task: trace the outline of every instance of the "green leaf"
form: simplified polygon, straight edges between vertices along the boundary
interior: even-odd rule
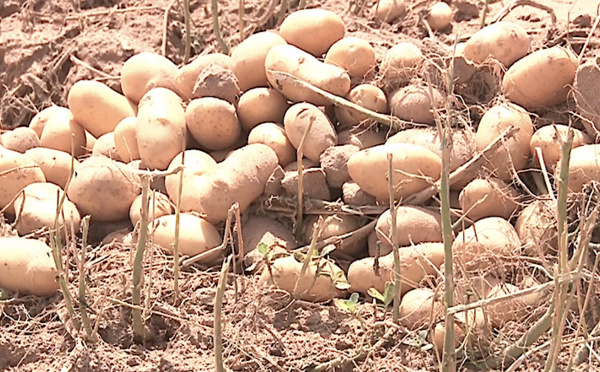
[[[357,292],[351,294],[349,301],[354,304],[358,304],[359,298],[359,293],[355,293]]]
[[[6,300],[10,298],[10,296],[9,292],[2,288],[0,288],[0,300]]]
[[[332,253],[336,249],[335,245],[331,244],[326,246],[322,249],[320,256],[323,257],[324,257]]]
[[[293,254],[293,256],[297,262],[304,263],[305,259],[306,259],[306,255],[304,253],[297,251],[296,250]]]
[[[358,306],[358,295],[359,294],[355,293],[351,296],[351,298],[347,300],[346,299],[342,299],[334,298],[334,303],[338,309],[354,314]]]
[[[264,256],[266,256],[269,252],[271,250],[269,246],[265,243],[261,242],[258,246],[257,248],[260,254]]]
[[[385,303],[385,300],[383,295],[376,289],[372,287],[367,290],[367,294],[376,299],[384,303]]]
[[[394,298],[394,283],[388,281],[387,283],[386,281],[385,289],[383,297],[383,301],[385,306],[389,306],[392,302]]]

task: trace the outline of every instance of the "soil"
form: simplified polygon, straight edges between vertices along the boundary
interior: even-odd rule
[[[16,295],[0,302],[0,371],[215,371],[214,336],[214,302],[220,267],[192,267],[181,272],[179,295],[174,299],[172,259],[157,249],[150,250],[145,260],[144,317],[149,333],[144,341],[134,339],[131,320],[132,250],[117,241],[92,246],[86,258],[88,311],[99,336],[98,341],[86,340],[73,329],[61,293],[50,298]],[[1,0],[0,6],[0,125],[5,130],[27,125],[36,113],[52,104],[65,106],[69,88],[80,79],[96,79],[120,92],[119,73],[124,62],[134,54],[146,51],[162,53],[164,34],[166,30],[166,56],[178,64],[183,63],[184,19],[180,0]],[[229,274],[224,297],[222,313],[224,361],[228,369],[239,371],[302,371],[333,360],[341,361],[325,370],[346,371],[430,371],[439,368],[439,359],[426,336],[427,330],[412,332],[392,324],[390,312],[367,302],[357,314],[346,313],[331,303],[317,304],[292,300],[288,293],[260,286],[257,275]],[[390,46],[404,40],[410,40],[425,48],[450,47],[456,38],[470,35],[478,29],[484,0],[454,0],[455,20],[452,30],[435,35],[435,42],[426,39],[428,35],[418,20],[418,9],[428,2],[413,2],[417,10],[403,21],[390,25],[374,21],[369,5],[359,16],[348,12],[349,2],[342,0],[309,0],[310,6],[326,8],[342,15],[350,35],[362,37],[375,45],[379,60]],[[524,24],[533,39],[533,47],[570,43],[579,53],[597,14],[598,1],[582,0],[539,0],[555,11],[557,22],[554,28],[549,13],[534,7],[520,7],[511,12],[506,18]],[[192,56],[220,51],[213,32],[209,0],[191,0],[192,32]],[[494,346],[474,347],[484,355],[515,342],[522,333],[533,325],[536,317],[532,315],[520,323],[512,322],[493,334]],[[220,1],[219,18],[225,39],[232,47],[239,43],[238,1]],[[547,355],[547,338],[541,338],[518,366],[517,371],[542,371]],[[78,252],[72,244],[65,249],[70,293],[78,293]],[[261,18],[269,1],[241,0],[247,20]],[[275,27],[277,19],[272,15],[259,24],[247,22],[245,35]],[[573,369],[582,371],[600,368],[596,353],[591,353],[588,359]],[[469,364],[468,354],[459,356],[459,370],[489,370],[485,367]],[[510,2],[489,0],[488,21]],[[595,57],[599,43],[598,30],[585,53],[586,58]],[[571,352],[571,346],[562,348],[559,358],[563,369]],[[578,316],[569,319],[566,340],[577,328]],[[17,235],[8,220],[2,224],[2,235]],[[540,119],[564,115],[557,111],[539,113]],[[165,30],[165,12],[170,7],[167,25]],[[599,305],[595,293],[592,307]],[[298,1],[291,1],[291,8],[297,7]],[[98,241],[106,233],[98,232]],[[518,268],[509,275],[518,275]]]

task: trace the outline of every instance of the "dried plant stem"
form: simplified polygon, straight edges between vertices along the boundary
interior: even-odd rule
[[[163,23],[163,34],[161,50],[162,51],[162,55],[166,57],[167,55],[168,34],[169,22],[169,15],[171,11],[175,5],[178,0],[173,0],[165,10],[164,14]]]
[[[304,203],[303,166],[303,152],[306,139],[312,128],[313,123],[316,120],[315,116],[311,116],[308,123],[307,127],[304,131],[299,145],[297,150],[298,184],[298,193],[297,197],[298,201],[297,205],[296,218],[295,234],[297,239],[299,240],[301,236],[302,231],[304,208]]]
[[[307,0],[300,0],[298,8],[300,10],[305,9],[307,6]]]
[[[177,201],[175,215],[175,233],[173,246],[174,284],[174,292],[173,303],[176,304],[179,294],[180,257],[179,249],[180,235],[181,206],[182,199],[183,183],[183,177],[184,173],[182,170],[179,175],[179,180]],[[182,151],[182,156],[181,165],[185,168],[185,147]]]
[[[485,0],[483,7],[483,10],[481,18],[480,27],[480,28],[484,28],[486,24],[486,20],[489,9],[489,0]]]
[[[393,153],[387,153],[388,171],[388,186],[391,221],[391,241],[393,253],[395,277],[394,278],[394,288],[393,311],[393,323],[399,323],[399,310],[401,295],[401,269],[399,252],[399,248],[397,242],[396,210],[395,199],[394,181],[393,157]]]
[[[594,34],[600,23],[600,15],[598,15],[595,20],[594,24],[589,32],[585,42],[582,48],[578,57],[578,61],[580,65],[581,64],[583,60],[584,54]]]
[[[82,244],[79,265],[79,308],[81,315],[81,319],[85,329],[87,339],[91,341],[95,341],[95,337],[92,336],[93,334],[91,325],[87,310],[88,303],[86,299],[85,267],[88,235],[90,216],[86,215],[81,219],[82,229]]]
[[[150,176],[145,174],[141,174],[142,188],[142,203],[140,221],[140,228],[136,252],[133,265],[133,277],[132,300],[133,305],[137,307],[132,309],[133,321],[133,327],[135,336],[142,339],[146,338],[146,329],[143,323],[141,308],[142,276],[143,278],[143,261],[147,237],[148,214],[149,204],[148,197]]]
[[[222,312],[223,298],[227,283],[227,277],[231,260],[233,255],[230,255],[223,264],[220,275],[215,297],[214,314],[214,342],[215,362],[216,370],[219,372],[225,372],[223,357],[222,330]]]
[[[317,241],[321,234],[324,227],[324,221],[322,217],[319,217],[315,227],[314,227],[310,246],[306,257],[301,268],[299,276],[296,281],[294,288],[293,295],[294,300],[297,298],[301,280],[303,279],[305,275],[310,263],[312,258],[317,250],[316,245]],[[310,287],[306,289],[307,292],[310,288]]]
[[[191,40],[190,9],[189,0],[183,0],[184,24],[185,22],[185,39],[184,60],[184,64],[188,63],[190,57],[191,47]]]
[[[557,20],[556,16],[552,7],[542,4],[532,0],[516,0],[504,7],[496,16],[492,22],[493,23],[499,22],[511,12],[511,11],[520,6],[529,6],[537,8],[548,12],[551,17],[552,23],[556,24]]]
[[[281,0],[280,7],[277,24],[281,24],[289,8],[289,0]]]
[[[245,38],[244,32],[245,24],[244,14],[245,8],[245,0],[239,0],[238,13],[239,32],[240,34],[240,42],[244,40]]]
[[[218,11],[218,0],[211,0],[211,8],[212,16],[213,30],[216,39],[223,53],[229,55],[230,49],[228,45],[223,38],[219,22]]]

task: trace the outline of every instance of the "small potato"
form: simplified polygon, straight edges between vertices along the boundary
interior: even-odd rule
[[[334,44],[329,49],[325,58],[325,63],[336,65],[342,68],[348,72],[351,78],[363,78],[366,74],[374,69],[376,62],[375,50],[367,41],[354,37],[347,37],[338,41]]]
[[[434,110],[439,110],[443,105],[443,98],[441,94],[437,89],[433,88],[431,90],[433,96],[431,98],[429,89],[424,86],[410,85],[396,91],[391,95],[390,102],[390,110],[393,115],[403,120],[411,121],[416,123],[431,124],[435,124]]]
[[[252,35],[240,43],[233,51],[231,55],[233,70],[237,78],[239,84],[239,88],[244,92],[252,88],[259,87],[266,87],[268,83],[265,70],[265,59],[271,48],[277,45],[287,44],[283,37],[271,31],[264,31]]]
[[[441,302],[435,298],[435,294],[433,290],[426,288],[417,288],[406,292],[402,298],[400,305],[400,324],[411,330],[416,330],[424,327],[428,327],[436,322],[443,314],[443,306]]]
[[[485,179],[476,179],[470,182],[461,192],[459,198],[459,202],[463,213],[470,219],[474,221],[487,217],[501,217],[508,220],[516,211],[518,207],[517,200],[519,195],[516,189],[497,178],[492,177]]]
[[[32,294],[38,296],[52,296],[58,291],[59,287],[56,278],[57,272],[50,247],[40,240],[28,239],[16,237],[0,237],[0,266],[2,269],[0,272],[0,287],[9,290]]]
[[[387,246],[391,247],[390,242],[394,242],[399,246],[407,246],[427,242],[442,242],[442,236],[441,217],[439,212],[421,207],[403,206],[396,207],[396,232],[395,241],[392,240],[392,224],[391,213],[389,209],[381,215],[377,221],[376,230],[377,236],[383,247]]]
[[[597,166],[600,164],[600,145],[596,144],[592,145],[583,145],[572,150],[569,164],[568,185],[569,191],[577,193],[582,192],[585,185],[593,181],[598,182],[600,181],[600,167]],[[556,168],[557,178],[560,171],[560,161]]]
[[[124,95],[136,105],[150,89],[157,87],[164,87],[172,89],[175,85],[174,81],[178,70],[177,66],[171,61],[165,57],[156,53],[144,52],[130,57],[123,65],[121,72],[121,87]]]
[[[174,212],[172,204],[167,196],[159,192],[153,192],[148,199],[148,221],[151,221],[160,217],[172,214]],[[129,216],[133,226],[136,226],[141,219],[142,201],[142,195],[140,194],[135,199],[130,207]]]
[[[398,18],[405,16],[407,12],[405,2],[402,0],[381,0],[376,3],[374,9],[375,17],[379,20],[383,22],[391,23]]]
[[[333,188],[341,188],[343,184],[350,180],[350,176],[348,172],[347,163],[350,157],[359,151],[359,147],[352,145],[344,145],[340,146],[334,146],[330,147],[321,155],[320,160],[321,166],[325,173],[327,178],[327,184]]]
[[[309,168],[303,170],[303,194],[312,199],[319,200],[331,200],[331,194],[326,179],[325,172],[320,168]],[[281,185],[285,191],[286,195],[294,197],[297,197],[298,193],[298,171],[292,171],[290,172],[286,172],[281,182]]]
[[[193,90],[197,80],[202,71],[209,66],[214,64],[230,70],[233,70],[233,62],[231,57],[227,55],[218,53],[213,53],[204,55],[198,57],[191,62],[179,69],[175,77],[175,83],[177,90],[183,94],[185,99],[190,99],[193,94]]]
[[[395,45],[387,51],[384,58],[381,66],[381,70],[386,81],[390,83],[403,83],[408,81],[417,76],[420,68],[421,68],[425,58],[419,47],[410,42],[402,42]]]
[[[352,89],[346,97],[349,101],[376,112],[380,113],[384,113],[388,112],[387,99],[383,91],[379,88],[370,84],[361,84]],[[335,115],[340,124],[350,126],[358,124],[369,119],[367,116],[352,109],[340,106],[335,106],[334,109]]]
[[[266,122],[283,123],[284,116],[289,106],[285,97],[275,89],[259,87],[248,90],[240,97],[237,108],[237,114],[241,123],[245,130],[249,131],[257,125]]]
[[[502,90],[506,97],[513,102],[530,110],[553,106],[565,101],[573,84],[579,63],[574,53],[568,49],[561,47],[553,47],[534,52],[514,63],[505,74],[502,83]]]
[[[524,254],[534,257],[538,257],[557,252],[558,246],[558,235],[556,217],[556,202],[553,200],[536,200],[525,207],[520,213],[515,225],[515,229],[524,245],[523,250]]]
[[[113,132],[118,123],[124,118],[132,116],[136,114],[132,105],[125,96],[121,95],[104,84],[96,81],[88,81],[82,80],[74,84],[71,88],[68,95],[68,106],[76,122],[97,138],[109,132]]]
[[[530,141],[530,150],[536,163],[540,165],[540,160],[536,149],[539,148],[541,151],[544,163],[547,169],[551,170],[555,168],[561,158],[562,144],[567,139],[569,128],[567,125],[547,125],[535,131]],[[591,138],[585,133],[572,127],[573,133],[573,139],[572,148],[592,143]]]
[[[192,186],[193,182],[192,179],[211,172],[217,165],[216,161],[208,154],[199,150],[185,150],[185,166],[183,172],[183,189],[181,210],[186,212],[191,210],[189,204],[190,200],[195,198]],[[176,204],[179,192],[179,187],[180,173],[165,176],[165,187],[168,195],[173,203]],[[170,163],[167,171],[173,171],[182,164],[182,153],[180,153]]]
[[[354,127],[350,129],[342,131],[338,134],[338,144],[343,145],[354,145],[358,147],[362,150],[368,148],[384,144],[386,141],[386,131],[377,129],[377,127],[372,128]]]
[[[283,80],[277,73],[285,73],[306,82],[335,95],[340,96],[346,96],[351,88],[351,82],[349,74],[339,67],[327,64],[321,62],[311,55],[291,45],[278,45],[271,49],[265,60],[265,66],[267,75],[270,85],[279,91],[290,100],[296,102],[300,102],[305,101],[317,105],[331,105],[331,102],[320,95],[306,88],[300,86],[294,81]]]
[[[379,200],[389,200],[388,178],[388,165],[387,154],[393,154],[392,166],[397,172],[393,174],[394,200],[403,199],[429,186],[430,182],[437,180],[441,173],[441,159],[433,152],[421,146],[409,144],[388,144],[362,150],[351,157],[348,162],[348,170],[351,178],[364,190]]]
[[[323,225],[320,236],[318,240],[323,240],[331,237],[343,235],[354,231],[360,228],[361,224],[358,217],[351,215],[332,215],[330,216],[324,216]],[[350,242],[341,242],[337,248],[331,253],[332,257],[336,257],[340,252],[343,256],[356,257],[362,257],[366,251],[366,238],[360,239]],[[319,216],[315,216],[307,218],[304,232],[305,243],[310,244],[314,233],[314,229],[318,227],[318,220]]]
[[[134,160],[139,160],[140,156],[137,141],[137,119],[134,117],[129,117],[122,120],[117,126],[114,131],[114,139],[116,151],[118,152],[119,156],[124,162],[128,163]]]
[[[41,140],[41,136],[46,123],[52,116],[64,114],[66,110],[68,113],[68,109],[62,107],[56,106],[51,106],[44,109],[35,115],[30,121],[29,128],[33,129]]]
[[[427,21],[432,30],[436,31],[440,31],[448,28],[451,24],[453,15],[451,7],[447,3],[443,2],[439,2],[432,6],[427,15],[426,18]]]
[[[32,161],[39,166],[44,174],[46,181],[57,185],[64,189],[73,167],[73,172],[76,172],[80,164],[78,160],[74,159],[68,154],[64,152],[56,150],[40,147],[27,150],[24,154]]]
[[[78,208],[83,215],[89,214],[94,221],[117,221],[128,217],[131,205],[140,191],[140,181],[133,175],[131,167],[102,156],[92,156],[82,162],[73,178],[67,191],[67,196]]]
[[[319,162],[321,154],[328,148],[336,145],[338,141],[335,129],[327,116],[317,107],[309,103],[298,103],[289,108],[284,117],[284,124],[286,135],[293,146],[297,149],[300,144],[305,131],[309,129],[309,125],[311,125],[310,130],[306,136],[303,148],[303,155],[312,161]]]
[[[33,129],[26,127],[18,127],[10,131],[6,132],[1,135],[1,140],[0,144],[6,149],[15,151],[21,153],[25,153],[27,150],[41,146],[40,145],[40,141],[36,133]]]
[[[191,256],[203,253],[212,248],[219,246],[222,242],[222,238],[214,226],[202,218],[190,214],[182,213],[180,217],[179,244],[179,251],[181,255]],[[166,252],[172,254],[175,230],[176,215],[167,215],[157,218],[153,223],[152,228],[154,232],[154,243],[158,245]],[[220,256],[222,252],[218,251],[201,261],[203,263],[210,263],[216,260]]]
[[[45,176],[40,167],[25,155],[17,152],[0,147],[0,209],[10,205],[6,212],[13,215],[14,210],[11,204],[14,197],[25,187],[30,184],[38,182],[46,182]]]
[[[166,169],[175,156],[185,148],[187,131],[185,113],[181,98],[171,91],[164,88],[155,88],[146,93],[140,102],[136,125],[137,140],[138,148],[141,159],[146,166],[152,169]]]
[[[492,107],[484,114],[480,121],[475,137],[475,142],[477,151],[481,151],[492,142],[511,125],[519,128],[518,132],[510,139],[504,141],[503,146],[488,157],[484,167],[495,176],[506,182],[510,181],[514,172],[522,170],[527,166],[530,155],[530,150],[529,146],[533,133],[533,125],[531,120],[527,111],[517,105],[511,104],[501,104]]]
[[[191,101],[186,110],[185,115],[186,126],[196,141],[202,146],[211,150],[222,150],[227,149],[234,145],[240,136],[242,130],[233,105],[224,100],[212,97],[203,97]]]
[[[56,107],[48,114],[44,124],[40,139],[40,146],[46,148],[62,151],[75,156],[83,155],[86,151],[86,146],[91,146],[87,142],[85,130],[77,123],[68,108]]]
[[[280,34],[286,42],[315,56],[318,57],[327,52],[333,44],[344,37],[345,31],[345,26],[343,20],[335,13],[327,10],[314,8],[316,9],[306,9],[293,12],[284,19],[280,27]]]
[[[296,159],[296,150],[288,139],[283,127],[274,123],[263,123],[253,128],[250,132],[248,138],[248,144],[258,143],[262,143],[267,145],[273,149],[277,155],[279,160],[279,164],[284,167]]]
[[[104,156],[117,161],[122,161],[122,159],[117,151],[115,143],[114,133],[110,132],[103,135],[98,138],[94,145],[92,152],[92,156]]]
[[[514,62],[527,55],[530,47],[530,39],[525,29],[518,24],[505,21],[501,21],[489,25],[476,32],[464,45],[464,55],[466,59],[480,65],[489,59],[493,59],[499,62],[505,67],[510,67]]]

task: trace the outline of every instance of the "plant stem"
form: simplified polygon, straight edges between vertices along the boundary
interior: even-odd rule
[[[231,254],[224,263],[220,275],[215,297],[214,316],[214,342],[215,360],[216,370],[219,372],[225,372],[223,357],[222,332],[222,310],[223,298],[227,283],[227,277],[232,256]]]
[[[86,290],[85,275],[85,262],[86,256],[89,225],[90,216],[86,214],[81,221],[82,225],[82,245],[79,266],[79,306],[82,322],[86,331],[87,340],[92,340],[92,329],[87,310]]]
[[[315,116],[311,116],[308,123],[307,127],[304,131],[299,145],[297,151],[298,182],[298,202],[296,214],[296,227],[295,231],[296,239],[299,240],[301,236],[303,220],[304,208],[304,202],[303,167],[303,152],[306,139],[311,130],[313,124],[316,119]]]
[[[183,0],[183,5],[185,28],[185,32],[186,36],[185,39],[184,60],[184,64],[188,63],[190,57],[191,45],[191,34],[190,15],[190,11],[189,0]]]
[[[133,305],[139,307],[132,310],[133,318],[133,325],[134,333],[136,337],[144,339],[146,335],[146,330],[143,322],[140,308],[141,302],[142,281],[143,273],[143,261],[147,237],[148,214],[149,200],[148,202],[149,182],[150,176],[141,173],[142,189],[142,201],[139,236],[138,239],[136,252],[133,265],[133,277],[132,300]]]
[[[229,55],[230,51],[229,47],[223,38],[219,22],[218,13],[218,0],[211,0],[211,10],[212,14],[213,30],[218,43],[223,53]]]
[[[388,185],[390,209],[391,221],[391,240],[393,252],[395,277],[394,282],[393,318],[394,323],[399,323],[399,310],[401,295],[401,269],[398,245],[396,235],[397,234],[396,217],[395,194],[393,177],[394,173],[393,164],[393,153],[387,153],[388,171]]]
[[[324,220],[320,216],[318,220],[314,227],[310,246],[305,259],[301,268],[301,270],[294,287],[293,296],[294,301],[297,298],[300,286],[300,283],[304,277],[313,257],[316,250],[316,244],[321,234],[324,227]],[[307,287],[305,291],[310,290],[310,287]],[[315,275],[319,275],[316,272]]]
[[[281,24],[288,10],[289,6],[288,0],[281,0],[280,10],[279,11],[277,25]]]
[[[175,232],[173,248],[174,268],[174,294],[173,303],[176,304],[179,294],[179,282],[180,268],[179,257],[180,227],[181,205],[182,200],[183,178],[185,166],[185,148],[183,148],[181,166],[184,168],[179,172],[179,177],[178,194],[175,215]]]

